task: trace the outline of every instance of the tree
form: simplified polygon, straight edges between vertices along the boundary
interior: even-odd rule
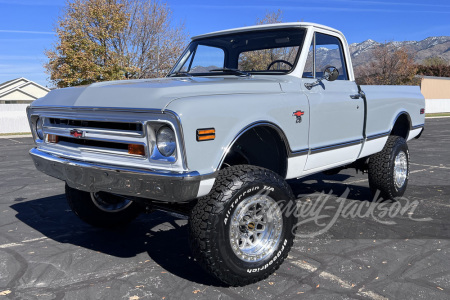
[[[417,67],[415,66],[413,58],[407,50],[403,48],[396,49],[390,44],[386,43],[379,46],[372,50],[373,61],[369,63],[359,67],[355,71],[358,84],[379,85],[401,85],[416,84],[414,77],[417,71]]]
[[[432,57],[426,58],[422,63],[422,64],[417,66],[418,68],[417,74],[420,75],[425,76],[448,77],[450,77],[450,66],[448,62],[444,59],[438,56],[434,56]]]
[[[424,59],[421,65],[429,67],[432,66],[448,66],[448,62],[444,59],[441,57],[437,56],[434,56]]]
[[[429,66],[421,65],[417,65],[418,69],[417,74],[423,76],[447,77],[450,77],[450,66],[448,65],[433,65]]]
[[[55,30],[58,40],[53,49],[45,51],[49,61],[44,65],[51,81],[58,87],[64,87],[88,84],[99,81],[133,78],[148,78],[161,77],[168,72],[182,51],[186,42],[186,36],[183,24],[173,27],[171,20],[171,12],[167,5],[156,0],[68,0],[63,15],[59,17]]]
[[[256,25],[270,24],[281,23],[282,23],[283,15],[283,13],[281,9],[276,10],[278,11],[268,11],[262,19],[258,18],[256,20]]]

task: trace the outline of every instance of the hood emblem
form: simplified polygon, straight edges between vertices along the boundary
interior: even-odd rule
[[[296,123],[301,123],[302,121],[302,116],[305,114],[304,111],[298,110],[294,112],[293,115],[294,116],[296,117]]]
[[[84,132],[82,130],[74,129],[70,131],[70,135],[76,138],[80,138],[84,136]]]

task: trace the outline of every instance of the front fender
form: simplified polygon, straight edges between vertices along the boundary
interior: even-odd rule
[[[248,94],[201,96],[181,99],[173,101],[168,105],[167,109],[176,113],[179,117],[183,131],[187,164],[190,170],[195,170],[202,174],[213,173],[219,169],[227,152],[235,140],[250,126],[257,124],[270,124],[280,130],[285,137],[288,152],[308,148],[309,114],[309,104],[305,95],[298,93],[270,93],[268,94]],[[196,131],[203,128],[214,128],[216,133],[215,140],[197,142]],[[297,118],[292,114],[299,109],[304,112],[301,122],[297,122]]]

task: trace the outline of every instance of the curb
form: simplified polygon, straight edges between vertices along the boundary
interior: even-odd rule
[[[11,134],[13,135],[6,135],[0,136],[0,139],[4,139],[17,138],[29,138],[33,136],[31,134],[27,135],[17,135]]]

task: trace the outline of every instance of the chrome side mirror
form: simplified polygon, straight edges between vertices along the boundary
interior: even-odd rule
[[[339,73],[338,69],[332,66],[326,67],[323,73],[323,79],[325,79],[328,81],[334,81],[338,78],[339,74]]]
[[[305,83],[305,87],[309,90],[310,90],[315,86],[321,84],[322,80],[333,81],[334,81],[338,78],[339,74],[339,73],[338,69],[332,66],[329,66],[328,68],[327,66],[323,72],[323,76],[322,77],[317,79],[315,82],[311,83]]]

